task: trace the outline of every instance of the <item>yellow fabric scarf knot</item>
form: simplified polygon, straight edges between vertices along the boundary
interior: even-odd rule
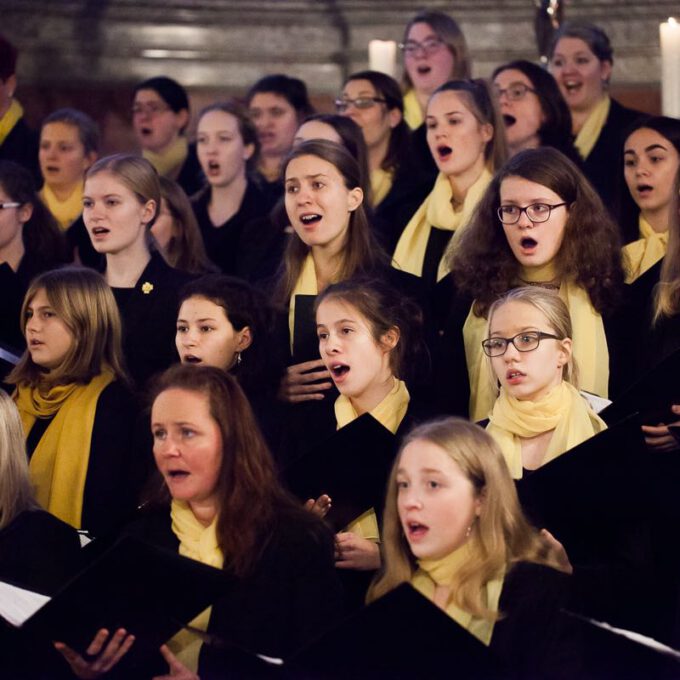
[[[640,239],[625,245],[623,251],[628,267],[628,273],[626,277],[626,283],[632,283],[664,257],[666,253],[668,241],[668,231],[656,232],[641,214],[639,220],[639,227]]]
[[[424,121],[423,112],[415,92],[412,88],[403,96],[404,110],[404,119],[411,130],[414,130],[421,126]]]
[[[179,553],[184,556],[219,569],[223,568],[224,558],[218,543],[216,532],[217,518],[207,527],[201,524],[196,518],[186,502],[173,500],[171,506],[171,521],[172,530],[180,542]],[[168,642],[169,649],[191,670],[196,673],[198,666],[198,662],[202,641],[191,631],[183,629]],[[190,622],[188,626],[207,632],[212,607],[208,607]]]
[[[511,396],[502,388],[494,405],[487,430],[501,448],[513,478],[520,479],[523,475],[523,468],[521,450],[521,438],[529,438],[554,430],[541,465],[547,463],[596,434],[606,429],[606,423],[593,412],[585,398],[569,383],[563,381],[542,398],[536,401],[521,401]]]
[[[611,100],[609,96],[605,94],[585,121],[581,129],[577,135],[574,143],[582,158],[587,159],[595,145],[607,120],[610,110],[611,104]]]
[[[161,176],[169,177],[175,179],[178,174],[188,155],[188,143],[185,137],[179,136],[174,141],[165,151],[158,153],[148,150],[142,150],[142,156],[150,162]]]
[[[393,434],[396,433],[407,411],[410,398],[405,382],[394,378],[395,385],[388,394],[369,414]],[[375,512],[372,507],[351,523],[346,530],[353,532],[360,536],[369,540],[379,541],[379,528]],[[336,400],[334,406],[338,430],[357,419],[358,415],[351,402],[346,396],[340,395]]]
[[[2,144],[22,117],[24,112],[23,108],[19,102],[13,99],[9,108],[5,114],[0,120],[0,145]]]
[[[79,217],[82,212],[83,206],[83,186],[82,183],[75,186],[66,200],[62,201],[58,198],[46,183],[40,191],[40,196],[50,212],[54,217],[63,231],[67,230],[74,221]]]
[[[442,172],[438,175],[432,191],[418,209],[405,228],[396,247],[392,264],[396,268],[421,277],[430,233],[432,227],[455,232],[439,264],[437,280],[444,278],[450,271],[448,264],[449,254],[455,247],[473,212],[492,179],[492,173],[485,167],[479,177],[468,190],[462,208],[456,212],[452,205],[453,191],[449,180]]]
[[[436,586],[450,587],[456,574],[464,564],[473,558],[472,546],[469,541],[459,548],[443,558],[436,560],[418,560],[419,568],[412,577],[411,584],[424,596],[433,602]],[[446,613],[465,629],[486,645],[490,644],[494,626],[494,621],[473,617],[469,612],[461,609],[450,600],[446,607]],[[484,586],[486,593],[486,606],[490,611],[497,612],[504,579],[502,576],[489,582]]]
[[[21,418],[25,435],[29,434],[37,418],[54,417],[42,436],[29,462],[29,469],[38,504],[59,518],[77,528],[81,528],[83,497],[90,453],[92,434],[98,400],[101,393],[114,379],[113,372],[105,370],[85,385],[74,384],[55,386],[44,393],[37,387],[18,386],[15,399]]]
[[[384,199],[392,188],[393,180],[393,172],[390,170],[385,170],[381,168],[377,168],[370,173],[370,175],[372,204],[375,209]]]

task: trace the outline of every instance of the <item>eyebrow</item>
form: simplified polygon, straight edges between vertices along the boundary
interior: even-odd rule
[[[206,318],[201,318],[194,320],[198,323],[209,321],[217,321],[217,319],[213,317],[204,317]],[[177,322],[183,322],[187,323],[186,319],[181,318],[177,317]]]
[[[446,112],[441,115],[448,115],[461,114],[464,112],[461,110],[454,110],[452,111]],[[427,114],[426,118],[434,118],[435,116],[431,114]]]
[[[304,174],[303,179],[315,179],[321,177],[327,177],[329,176],[324,173],[317,173],[315,174],[305,175]],[[299,181],[299,177],[293,177],[286,179],[286,183],[293,181]]]
[[[525,326],[519,329],[517,332],[520,333],[527,331],[539,331],[538,327],[530,325],[531,326]],[[500,334],[500,331],[492,331],[494,332],[490,332],[490,336],[492,336]]]

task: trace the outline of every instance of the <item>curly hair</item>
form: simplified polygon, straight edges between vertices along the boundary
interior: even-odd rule
[[[522,151],[512,158],[498,171],[478,205],[449,262],[455,280],[460,291],[475,298],[475,314],[485,316],[494,300],[516,285],[520,277],[521,265],[514,256],[506,238],[496,212],[500,204],[500,190],[503,180],[509,177],[519,177],[549,188],[568,204],[568,215],[562,243],[554,262],[559,279],[571,279],[587,291],[593,307],[602,314],[616,307],[624,280],[624,274],[619,231],[595,190],[574,163],[557,150],[547,147]]]

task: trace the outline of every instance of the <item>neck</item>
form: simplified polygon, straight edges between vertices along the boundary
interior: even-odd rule
[[[280,174],[281,164],[283,159],[283,155],[266,155],[262,154],[260,160],[258,168],[261,174],[265,177],[267,181],[272,182],[280,178]]]
[[[368,148],[368,164],[369,172],[372,172],[377,169],[381,168],[382,164],[386,158],[389,146],[389,136],[376,144]]]
[[[389,368],[385,366],[382,377],[369,386],[367,390],[359,396],[350,398],[352,405],[359,416],[371,411],[377,407],[388,395],[395,385],[395,378]]]
[[[10,107],[12,102],[12,98],[9,98],[9,97],[4,100],[0,100],[0,119],[7,113]]]
[[[148,264],[151,256],[146,242],[145,237],[139,239],[129,247],[117,253],[107,253],[105,278],[109,286],[116,288],[133,288]]]
[[[424,118],[426,113],[428,101],[432,93],[431,91],[415,90],[417,100],[419,104]]]
[[[67,185],[49,185],[49,188],[57,199],[61,202],[64,202],[70,198],[72,194],[76,191],[79,186],[82,186],[82,181],[79,181],[73,184]]]
[[[641,215],[649,224],[656,233],[661,233],[667,231],[669,227],[670,215],[670,206],[666,205],[652,211],[644,210],[641,211]]]
[[[207,499],[209,500],[194,502],[190,502],[189,506],[194,516],[198,521],[201,524],[206,527],[212,523],[217,515],[217,507],[213,499]]]
[[[606,95],[605,93],[602,93],[601,97],[590,106],[584,109],[574,109],[570,110],[572,121],[572,131],[574,135],[578,134],[582,128],[585,122]]]
[[[177,135],[170,140],[167,144],[161,147],[155,148],[148,148],[147,150],[151,153],[156,154],[162,156],[172,148],[177,142],[181,135]]]
[[[508,144],[509,157],[512,157],[521,151],[527,149],[535,149],[540,147],[540,139],[538,133],[530,138],[517,143],[518,144]]]
[[[326,287],[332,283],[338,272],[341,267],[344,249],[344,243],[339,245],[331,244],[324,246],[312,246],[311,251],[312,257],[314,262],[319,294]]]
[[[212,223],[217,226],[223,224],[234,215],[237,213],[241,206],[247,187],[247,180],[244,174],[240,174],[232,180],[229,184],[222,186],[212,186],[208,206],[208,210]]]
[[[21,233],[19,232],[18,236],[4,247],[0,249],[0,262],[6,262],[14,272],[16,272],[25,253],[25,250]]]
[[[449,175],[448,177],[452,190],[452,197],[454,205],[461,206],[464,202],[467,194],[470,188],[480,177],[484,169],[485,161],[483,153],[479,157],[473,166],[463,173],[456,175]]]

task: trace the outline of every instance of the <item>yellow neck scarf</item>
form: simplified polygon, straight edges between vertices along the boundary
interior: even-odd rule
[[[404,382],[394,377],[394,387],[376,407],[370,411],[370,415],[380,422],[384,427],[395,435],[406,413],[410,399],[409,393]],[[351,523],[346,530],[353,532],[360,536],[369,540],[379,541],[379,531],[377,518],[372,507]],[[334,406],[338,430],[356,419],[358,415],[351,402],[346,396],[340,395],[336,400]]]
[[[582,389],[604,397],[608,395],[609,365],[609,356],[603,321],[598,312],[593,308],[586,290],[571,282],[563,281],[559,289],[559,294],[568,307],[572,321],[573,337],[573,356],[579,370],[579,384]],[[497,395],[495,391],[490,365],[483,352],[481,344],[487,333],[487,320],[476,316],[471,309],[463,327],[464,344],[470,384],[470,418],[475,421],[488,418]],[[525,282],[553,281],[555,277],[554,267],[549,265],[538,269],[523,269],[520,278]]]
[[[376,208],[384,199],[392,188],[393,178],[393,172],[382,168],[378,168],[370,172],[372,206]]]
[[[224,558],[218,543],[216,532],[217,518],[207,527],[203,526],[196,518],[186,502],[172,500],[171,511],[172,530],[179,540],[179,553],[184,556],[219,569],[223,568]],[[195,673],[198,667],[198,661],[202,640],[189,630],[183,629],[167,643],[171,650],[187,667]],[[211,613],[210,606],[191,621],[188,625],[203,631],[207,631]]]
[[[305,259],[300,274],[293,290],[289,304],[289,312],[288,319],[291,355],[293,354],[294,346],[295,305],[295,299],[296,295],[318,295],[318,285],[313,257],[310,251]]]
[[[415,92],[412,88],[403,96],[404,110],[404,119],[411,130],[414,130],[421,126],[424,120],[423,112]]]
[[[456,574],[464,563],[471,559],[472,550],[469,541],[462,546],[445,557],[438,560],[420,560],[418,564],[419,568],[412,577],[411,584],[424,596],[433,602],[436,586],[450,587]],[[465,629],[486,645],[490,644],[493,632],[494,622],[485,619],[475,618],[469,613],[461,609],[450,600],[446,607],[446,613]],[[504,579],[500,577],[492,580],[485,584],[486,598],[486,606],[490,611],[497,612]]]
[[[148,150],[142,150],[142,156],[150,162],[161,176],[173,178],[179,173],[179,170],[185,161],[188,154],[188,143],[185,137],[178,136],[165,151],[158,153]]]
[[[83,206],[82,202],[83,198],[83,187],[82,183],[76,186],[65,201],[60,201],[49,186],[45,184],[40,192],[40,196],[43,201],[51,213],[57,221],[62,230],[67,230],[74,221],[79,217],[82,212]]]
[[[54,417],[41,438],[30,460],[29,469],[38,503],[49,512],[78,529],[82,528],[81,524],[83,497],[90,453],[92,434],[98,399],[105,387],[115,379],[113,373],[105,370],[85,385],[71,384],[52,387],[44,396],[37,387],[18,386],[15,399],[27,437],[37,418]]]
[[[545,464],[606,428],[606,424],[593,412],[588,403],[571,384],[563,381],[543,398],[536,401],[520,401],[508,395],[504,389],[500,389],[500,394],[494,405],[487,430],[501,448],[513,478],[520,479],[523,474],[523,468],[521,450],[521,438],[530,438],[554,430],[541,465]]]
[[[626,283],[631,283],[637,279],[665,256],[668,242],[668,231],[656,232],[650,224],[640,214],[639,224],[640,239],[625,245],[623,251],[628,267],[628,273],[626,277]]]
[[[462,208],[455,212],[452,206],[452,189],[449,179],[440,172],[432,191],[410,220],[400,238],[395,251],[392,263],[394,267],[421,277],[427,247],[432,227],[455,232],[439,264],[437,280],[444,278],[450,271],[448,264],[448,256],[457,243],[473,212],[491,180],[493,175],[485,167],[479,177],[468,190]]]
[[[23,115],[23,108],[19,102],[13,99],[8,110],[0,120],[0,145],[3,143]]]
[[[587,159],[598,139],[608,117],[611,105],[611,100],[609,96],[605,94],[601,99],[585,121],[574,142],[574,144],[584,160]]]

